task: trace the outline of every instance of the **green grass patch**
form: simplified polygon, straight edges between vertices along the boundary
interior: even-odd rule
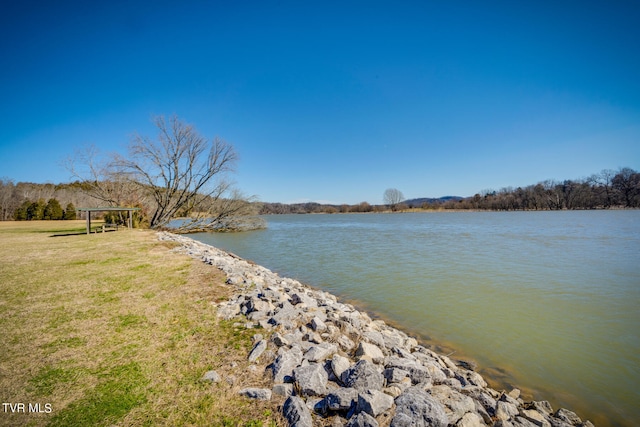
[[[120,301],[120,297],[114,289],[109,291],[105,291],[97,292],[93,297],[97,304],[103,305],[105,304],[114,303]]]
[[[145,388],[150,381],[144,376],[138,363],[132,362],[128,364],[116,366],[100,376],[102,380],[98,385],[83,398],[73,403],[55,415],[50,422],[49,426],[102,426],[111,425],[115,423],[135,407],[145,403]]]
[[[76,370],[50,366],[45,366],[33,377],[29,381],[30,391],[39,396],[49,396],[59,387],[74,380],[78,376],[78,372]]]
[[[252,345],[252,341],[251,340],[254,334],[258,333],[261,328],[247,329],[243,326],[239,325],[237,320],[232,319],[230,320],[226,320],[220,321],[220,328],[229,346],[238,351],[243,350],[251,349]]]
[[[91,260],[79,260],[68,263],[69,266],[81,266],[90,264],[95,263],[95,261],[90,259]]]
[[[62,337],[55,340],[43,346],[44,349],[47,350],[47,354],[49,354],[65,348],[77,348],[85,346],[87,343],[87,339],[83,337],[71,336],[73,337]]]
[[[59,307],[51,311],[51,315],[48,323],[49,329],[55,329],[73,320],[72,314],[63,307]]]
[[[138,271],[145,270],[151,268],[151,264],[145,263],[143,264],[137,265],[133,267],[130,268],[130,271]]]
[[[138,315],[129,313],[130,314],[118,315],[114,322],[116,326],[116,331],[120,332],[124,329],[128,328],[141,326],[147,323],[147,320],[145,316]]]
[[[119,263],[123,261],[123,258],[121,257],[113,257],[105,259],[99,261],[99,264],[103,265],[107,265],[115,263]]]

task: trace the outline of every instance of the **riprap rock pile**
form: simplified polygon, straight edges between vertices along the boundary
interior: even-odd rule
[[[180,243],[178,251],[186,253],[218,268],[227,275],[227,283],[235,287],[235,296],[217,306],[219,316],[226,319],[241,318],[247,327],[262,326],[270,338],[258,339],[248,356],[251,363],[262,357],[271,357],[267,368],[273,378],[272,389],[248,388],[240,391],[249,398],[270,399],[275,395],[287,399],[282,406],[283,414],[291,426],[313,426],[315,420],[323,424],[374,427],[384,425],[395,427],[446,426],[469,427],[481,426],[524,427],[548,427],[593,426],[589,421],[583,421],[574,413],[565,409],[554,411],[547,401],[523,402],[518,391],[500,392],[489,387],[481,375],[419,344],[416,339],[380,320],[374,320],[351,305],[339,302],[335,296],[280,276],[263,267],[248,262],[234,255],[185,237],[168,233],[160,233],[158,238]]]

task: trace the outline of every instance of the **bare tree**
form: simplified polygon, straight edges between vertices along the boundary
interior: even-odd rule
[[[127,155],[113,154],[101,159],[95,149],[91,148],[67,161],[67,167],[82,184],[83,188],[94,197],[110,206],[141,206],[150,226],[157,229],[167,227],[172,220],[178,217],[183,218],[179,226],[172,228],[178,232],[187,232],[217,230],[234,230],[264,227],[264,222],[248,217],[255,215],[257,208],[251,199],[234,190],[226,177],[234,168],[237,157],[232,145],[219,138],[209,140],[201,136],[194,127],[173,116],[167,120],[160,115],[153,120],[159,132],[156,140],[136,134],[131,140]]]
[[[599,174],[595,174],[590,177],[589,181],[593,188],[597,188],[597,193],[602,193],[601,196],[605,208],[608,208],[614,203],[613,198],[613,192],[612,183],[616,173],[614,170],[608,169],[603,169]]]
[[[394,212],[397,208],[398,204],[404,200],[404,194],[399,190],[394,188],[390,188],[384,191],[383,197],[384,203],[390,207]]]
[[[173,116],[167,121],[162,117],[157,117],[154,122],[159,131],[157,141],[136,134],[130,144],[128,157],[116,155],[110,167],[116,174],[137,185],[149,193],[154,205],[150,215],[149,224],[151,228],[161,228],[167,226],[170,221],[178,216],[188,217],[177,230],[184,232],[218,229],[240,228],[237,217],[245,217],[253,213],[252,206],[247,198],[232,189],[225,175],[233,170],[237,157],[232,145],[219,138],[210,141],[203,137],[190,125]]]
[[[110,156],[102,156],[97,147],[93,145],[89,145],[76,151],[72,157],[67,158],[64,165],[66,169],[71,172],[72,178],[81,182],[80,188],[95,200],[93,202],[108,206],[120,206],[130,201],[133,188],[127,180],[112,167],[112,160]]]
[[[637,202],[636,198],[640,195],[640,174],[631,168],[625,167],[620,169],[612,180],[612,188],[619,192],[620,196],[626,207],[630,207],[637,206]]]
[[[14,196],[15,184],[12,179],[4,178],[0,178],[0,220],[4,221],[12,218],[14,210],[18,207],[18,202]]]

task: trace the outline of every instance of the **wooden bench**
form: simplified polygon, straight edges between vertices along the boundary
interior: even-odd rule
[[[102,232],[103,233],[107,231],[107,230],[118,231],[119,227],[119,225],[117,224],[102,224],[101,228]]]
[[[102,225],[92,226],[90,230],[90,233],[94,234],[101,233],[99,232],[104,233],[108,231],[117,231],[120,229],[121,225],[115,224],[100,224]]]

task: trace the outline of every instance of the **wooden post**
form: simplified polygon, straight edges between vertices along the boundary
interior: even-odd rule
[[[86,213],[87,216],[86,221],[87,232],[88,236],[90,234],[91,224],[91,220],[90,218],[91,212],[87,210]]]
[[[132,228],[132,211],[130,210],[128,210],[128,229],[131,230]]]

